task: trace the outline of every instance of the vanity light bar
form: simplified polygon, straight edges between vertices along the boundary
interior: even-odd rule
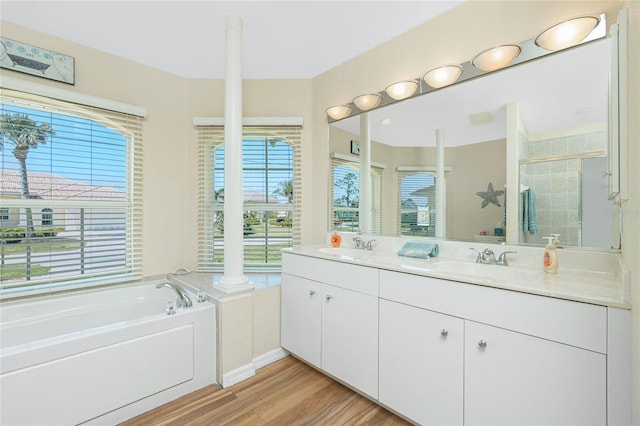
[[[552,54],[557,50],[566,49],[577,45],[606,37],[606,31],[598,31],[606,22],[606,16],[603,12],[599,17],[585,16],[564,21],[549,28],[534,39],[527,40],[517,44],[509,44],[485,50],[477,55],[471,60],[459,65],[447,65],[435,68],[426,73],[423,78],[397,82],[388,86],[384,91],[357,96],[353,101],[347,104],[330,107],[326,110],[329,124],[367,111],[431,92],[447,86],[456,84],[476,78],[486,74],[533,60]]]

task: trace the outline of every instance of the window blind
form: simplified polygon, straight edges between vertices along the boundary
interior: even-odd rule
[[[400,194],[397,213],[398,221],[398,234],[435,237],[435,228],[436,220],[440,220],[436,217],[436,199],[435,195],[436,187],[436,180],[434,175],[429,173],[417,173],[409,171],[398,171],[399,194]],[[445,230],[448,235],[448,218],[445,216]],[[444,214],[448,216],[448,212]]]
[[[138,278],[141,272],[142,224],[142,152],[143,146],[142,119],[138,116],[73,104],[26,93],[2,89],[0,95],[3,123],[0,180],[0,209],[8,213],[0,216],[0,248],[3,261],[0,280],[3,295],[20,292],[37,292]],[[12,137],[9,119],[17,116],[28,117],[27,123],[36,126],[48,126],[52,133],[29,148],[23,167],[16,153],[16,140]]]
[[[329,197],[331,201],[330,216],[333,221],[333,228],[338,231],[345,231],[350,232],[359,230],[359,194],[360,176],[358,163],[333,157],[331,161],[331,184]],[[382,198],[383,190],[382,169],[374,166],[371,170],[372,187],[372,233],[382,233]]]
[[[281,268],[281,249],[300,243],[300,219],[302,196],[301,189],[301,126],[243,126],[243,211],[244,267],[248,270],[272,270]],[[202,271],[223,269],[224,262],[224,126],[198,126],[199,152],[198,267]]]

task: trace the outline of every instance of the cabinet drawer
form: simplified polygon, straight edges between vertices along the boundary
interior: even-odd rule
[[[374,268],[366,267],[344,263],[288,253],[283,253],[282,260],[282,271],[289,274],[321,282],[367,294],[374,296],[378,296],[378,270]]]
[[[481,286],[388,271],[380,271],[380,298],[395,301],[531,335],[603,353],[607,352],[607,307]]]

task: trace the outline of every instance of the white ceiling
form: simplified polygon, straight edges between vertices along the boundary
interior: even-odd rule
[[[437,1],[218,1],[211,0],[191,1],[98,1],[94,0],[74,1],[31,1],[1,0],[0,5],[1,19],[84,45],[187,78],[224,78],[225,22],[227,14],[237,14],[243,19],[243,78],[251,79],[288,78],[312,78],[440,14],[462,2],[453,0]]]

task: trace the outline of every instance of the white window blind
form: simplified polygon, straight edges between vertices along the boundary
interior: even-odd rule
[[[244,241],[244,266],[246,270],[278,270],[281,266],[281,249],[300,243],[301,177],[300,169],[301,159],[301,126],[243,126],[243,211]],[[203,271],[223,269],[224,262],[224,126],[198,126],[199,142],[199,206],[198,223],[199,233],[198,268]]]
[[[2,259],[0,282],[3,295],[21,292],[32,293],[138,278],[141,272],[142,178],[142,122],[140,117],[46,98],[39,96],[3,89],[0,96],[3,122],[0,180],[0,206],[8,214],[0,216],[0,247]],[[29,132],[28,125],[49,127],[51,134],[29,147],[23,168],[11,125],[18,116],[26,117],[21,130]]]
[[[398,234],[435,237],[436,211],[436,199],[435,195],[436,187],[436,180],[434,175],[430,173],[417,173],[409,171],[398,171],[399,193],[400,195],[398,207]],[[446,223],[444,228],[448,230]]]
[[[331,161],[331,182],[330,195],[331,203],[330,216],[333,221],[333,228],[338,231],[358,231],[360,227],[359,222],[359,193],[360,181],[359,164],[354,162],[333,157]],[[382,196],[383,192],[382,177],[382,169],[372,166],[371,171],[372,187],[372,232],[378,233],[382,232]]]

